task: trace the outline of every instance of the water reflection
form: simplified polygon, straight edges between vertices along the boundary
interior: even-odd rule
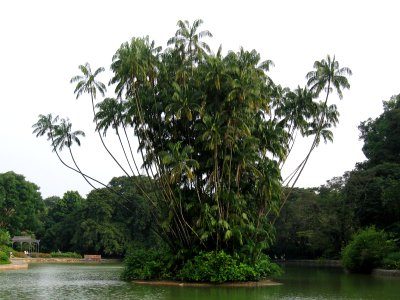
[[[244,300],[293,299],[300,300],[307,299],[311,300],[330,299],[399,299],[400,291],[400,279],[346,274],[338,269],[325,269],[298,267],[288,267],[284,276],[277,280],[284,284],[280,286],[249,288],[229,288],[219,287],[211,288],[142,286],[124,282],[119,280],[119,275],[122,269],[122,265],[76,265],[34,264],[29,266],[28,270],[13,271],[0,273],[0,299],[72,299],[76,300],[83,299],[102,299],[179,300],[212,300],[216,299],[223,300]]]

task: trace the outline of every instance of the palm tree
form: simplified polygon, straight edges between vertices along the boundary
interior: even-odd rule
[[[137,97],[137,89],[147,85],[154,87],[157,77],[159,54],[161,47],[156,47],[154,41],[150,41],[148,37],[143,38],[132,38],[130,42],[123,43],[114,55],[111,68],[114,73],[114,77],[110,80],[109,84],[116,84],[115,92],[120,99],[124,91],[126,98],[131,97]]]
[[[178,142],[174,144],[169,144],[168,151],[161,151],[160,156],[163,164],[167,168],[169,175],[169,179],[170,183],[174,184],[176,183],[185,182],[188,187],[195,178],[194,171],[199,167],[199,163],[194,159],[190,158],[190,154],[193,153],[193,148],[189,146],[182,147],[182,142]]]
[[[204,55],[211,52],[210,47],[204,42],[200,41],[201,38],[206,37],[212,37],[211,31],[205,30],[197,33],[199,27],[203,24],[203,20],[197,18],[193,23],[191,27],[188,20],[182,21],[183,20],[178,21],[177,25],[179,28],[176,32],[174,37],[170,38],[167,43],[168,46],[174,44],[176,48],[181,49],[184,53],[189,55],[189,60],[192,65],[197,61],[201,60]]]
[[[103,136],[106,136],[107,131],[110,126],[114,129],[119,141],[130,170],[134,174],[131,164],[126,153],[126,151],[119,132],[119,126],[122,125],[125,131],[123,116],[122,116],[124,108],[123,102],[119,102],[114,98],[106,98],[95,106],[100,110],[96,113],[95,118],[97,123],[96,130],[103,132]],[[132,150],[131,152],[132,158],[136,168],[137,173],[140,174],[140,173],[133,155]],[[128,137],[126,136],[130,149],[131,149]]]
[[[320,105],[319,121],[313,144],[310,150],[311,151],[318,145],[322,129],[328,125],[324,122],[329,111],[327,103],[330,94],[334,89],[341,100],[343,98],[342,89],[349,89],[350,85],[346,76],[352,76],[352,71],[347,67],[339,68],[339,63],[333,55],[333,59],[327,54],[327,58],[320,61],[315,61],[314,66],[315,70],[310,72],[305,76],[308,80],[307,84],[309,87],[311,92],[314,92],[317,98],[322,90],[326,90],[326,97],[324,103]],[[309,154],[307,158],[308,161]]]
[[[223,79],[226,75],[225,65],[224,65],[221,53],[222,51],[222,47],[220,46],[218,50],[216,55],[211,55],[206,58],[206,63],[203,67],[206,69],[206,73],[205,77],[206,81],[210,87],[215,86],[216,91],[220,93],[221,87],[221,83]]]
[[[185,116],[187,121],[193,121],[193,112],[200,112],[201,107],[194,98],[187,90],[187,84],[182,87],[177,83],[173,81],[172,85],[174,92],[171,103],[167,105],[165,109],[166,113],[166,119],[170,119],[173,115],[177,120],[181,119],[182,115]]]
[[[60,134],[60,125],[56,122],[58,122],[59,116],[54,117],[50,114],[46,115],[39,115],[39,121],[32,126],[34,129],[33,133],[36,133],[36,138],[47,134],[48,140],[50,139],[53,150],[56,154],[61,163],[68,168],[104,186],[104,187],[108,187],[106,185],[99,181],[85,174],[65,163],[59,154],[57,148],[61,150],[58,144],[61,138],[56,136]],[[82,134],[80,133],[75,133],[74,139],[78,138],[77,136]],[[64,143],[61,148],[66,144]]]
[[[276,112],[281,118],[285,118],[287,124],[288,136],[288,151],[284,157],[279,163],[282,170],[287,158],[290,154],[295,142],[298,132],[303,136],[313,135],[309,128],[313,124],[311,120],[318,110],[318,104],[313,101],[313,93],[306,87],[302,88],[299,86],[293,91],[285,91],[280,95],[282,99],[281,103]]]
[[[82,175],[88,183],[87,178],[95,182],[108,189],[112,192],[124,199],[126,197],[111,187],[88,175],[83,173],[79,170],[72,167],[63,161],[57,149],[61,147],[61,138],[56,136],[61,133],[60,127],[69,127],[65,125],[59,125],[58,122],[59,116],[54,117],[50,114],[46,115],[39,115],[39,120],[32,126],[34,129],[33,133],[36,134],[36,138],[47,134],[48,140],[51,140],[51,145],[58,158],[62,164],[73,171],[78,173]],[[66,143],[64,142],[61,148],[66,145],[72,145],[72,141],[79,140],[78,136],[84,132],[78,131],[71,135],[71,143]],[[94,186],[89,183],[92,187]],[[63,121],[64,123],[67,121]],[[60,143],[60,145],[57,144]]]
[[[350,85],[346,76],[352,76],[352,71],[347,67],[339,68],[339,62],[335,60],[335,55],[332,60],[328,54],[327,58],[320,61],[315,61],[313,66],[315,69],[314,71],[310,71],[306,76],[307,80],[308,80],[307,85],[309,86],[311,91],[315,92],[315,95],[318,96],[323,89],[327,92],[325,102],[327,102],[329,95],[332,90],[332,85],[334,87],[340,99],[343,99],[342,89],[349,89]]]
[[[315,61],[313,66],[315,70],[309,72],[306,76],[307,84],[310,89],[310,91],[314,93],[314,97],[318,97],[323,89],[326,91],[326,96],[325,101],[319,104],[312,130],[315,135],[309,151],[304,159],[290,176],[290,178],[287,182],[287,186],[291,185],[291,191],[305,167],[313,150],[318,146],[321,136],[326,140],[332,140],[332,133],[328,130],[331,126],[336,124],[338,115],[337,111],[335,106],[328,106],[327,104],[330,93],[335,90],[341,100],[343,98],[342,89],[349,89],[350,85],[346,76],[352,76],[352,71],[347,67],[339,68],[339,63],[333,55],[333,60],[328,54],[326,58],[319,61]],[[281,210],[290,193],[290,191],[286,196],[279,210]]]
[[[103,97],[105,95],[106,87],[104,84],[96,80],[96,76],[97,76],[106,69],[102,67],[98,68],[93,74],[89,63],[85,63],[85,65],[81,65],[78,67],[81,71],[83,75],[78,75],[71,78],[70,83],[77,82],[74,92],[77,96],[76,95],[77,100],[83,93],[89,93],[91,97],[93,114],[96,125],[97,128],[97,125],[95,108],[94,99],[95,101],[98,90]],[[100,132],[98,131],[99,136],[104,148],[105,148],[108,153],[127,176],[130,177],[130,176],[125,170],[114,156],[109,150],[105,144]]]
[[[48,114],[47,116],[41,114],[40,113],[38,122],[36,123],[32,126],[34,129],[33,133],[36,133],[36,137],[42,136],[46,134],[47,134],[48,138],[48,140],[53,140],[53,134],[54,128],[58,120],[59,116],[55,116],[54,120],[52,114]]]
[[[154,177],[153,167],[156,167],[156,173],[158,173],[159,164],[151,148],[152,142],[149,135],[153,134],[147,130],[145,124],[155,120],[151,118],[158,116],[148,112],[152,109],[147,106],[152,100],[156,108],[158,105],[155,100],[155,87],[159,70],[159,57],[160,47],[156,47],[154,41],[150,42],[149,37],[143,38],[132,38],[130,42],[123,43],[113,57],[111,68],[114,73],[114,77],[110,80],[110,84],[116,84],[115,92],[120,99],[123,95],[123,91],[128,100],[129,106],[128,111],[125,117],[131,121],[122,123],[134,126],[135,132],[139,142],[139,148],[143,162],[143,167],[150,178],[150,173]]]
[[[60,121],[60,124],[58,124],[53,127],[54,129],[53,145],[55,150],[58,148],[61,152],[65,145],[68,149],[75,166],[78,171],[85,180],[92,188],[96,189],[96,187],[88,180],[86,175],[82,172],[77,164],[72,152],[71,147],[74,142],[80,147],[80,136],[85,137],[85,133],[82,130],[72,131],[72,125],[69,121],[69,119],[62,118]]]
[[[94,114],[94,99],[96,99],[97,91],[99,91],[103,97],[106,91],[106,86],[99,81],[94,80],[100,73],[106,70],[102,67],[98,68],[93,74],[89,63],[85,63],[85,65],[80,65],[78,67],[81,71],[83,75],[78,75],[71,78],[70,83],[78,82],[75,88],[74,93],[77,99],[84,93],[89,93],[91,96],[93,111]]]

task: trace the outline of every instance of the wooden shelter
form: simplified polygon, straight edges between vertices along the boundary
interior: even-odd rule
[[[39,253],[40,245],[40,240],[33,239],[29,236],[15,236],[11,239],[12,243],[12,248],[14,248],[14,244],[18,244],[19,242],[21,252],[24,248],[24,250],[28,251],[28,253]]]

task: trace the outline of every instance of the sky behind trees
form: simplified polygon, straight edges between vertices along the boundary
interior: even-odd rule
[[[327,54],[335,55],[341,66],[351,67],[353,74],[349,79],[352,88],[344,91],[344,99],[332,98],[341,113],[339,126],[334,130],[334,143],[320,146],[313,154],[297,186],[303,187],[318,186],[330,179],[354,168],[355,163],[365,160],[357,126],[369,117],[375,118],[383,111],[382,102],[399,93],[400,43],[397,38],[400,21],[397,16],[400,6],[395,0],[367,1],[234,1],[105,1],[33,1],[23,0],[0,3],[0,25],[1,31],[0,68],[0,174],[12,170],[40,186],[43,197],[62,194],[68,190],[77,190],[84,196],[91,188],[80,176],[62,166],[45,138],[37,139],[32,133],[32,126],[37,120],[39,114],[51,114],[70,118],[74,128],[84,130],[87,135],[80,148],[74,148],[77,161],[83,171],[105,182],[123,174],[107,155],[94,131],[90,95],[84,95],[77,100],[73,93],[75,86],[69,83],[70,78],[80,73],[78,65],[90,62],[93,71],[102,65],[106,70],[99,79],[107,84],[112,75],[109,69],[113,55],[120,45],[134,37],[148,36],[165,50],[167,40],[175,34],[177,20],[204,19],[203,29],[209,29],[215,37],[205,40],[215,53],[221,43],[224,52],[231,50],[237,51],[241,45],[247,50],[255,49],[261,54],[262,60],[271,59],[275,64],[269,75],[276,83],[293,88],[306,85],[305,75],[312,70],[314,61],[324,59]],[[283,171],[289,172],[304,156],[312,141],[301,141]],[[108,145],[121,155],[110,131],[106,139]],[[106,96],[114,96],[111,86]]]

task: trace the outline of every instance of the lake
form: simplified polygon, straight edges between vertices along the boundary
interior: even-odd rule
[[[328,299],[400,299],[400,277],[380,277],[365,275],[346,274],[340,268],[294,267],[285,267],[285,274],[275,280],[283,284],[279,286],[259,287],[254,288],[242,287],[238,288],[218,287],[207,288],[201,287],[171,287],[143,286],[125,282],[119,280],[119,275],[122,270],[122,265],[102,264],[30,264],[28,270],[23,270],[0,272],[0,299],[71,299],[75,300],[86,299],[114,299],[175,300],[225,300],[294,299],[298,300],[309,299],[321,300]]]

